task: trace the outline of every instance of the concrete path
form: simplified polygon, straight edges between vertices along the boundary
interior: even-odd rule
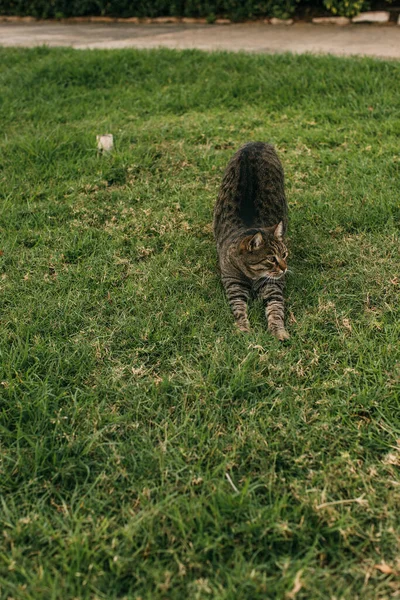
[[[74,24],[43,22],[33,23],[0,23],[0,46],[22,46],[31,47],[44,44],[50,46],[70,46],[77,49],[95,48],[108,49],[133,47],[138,48],[152,48],[163,47],[183,49],[188,48],[196,48],[204,50],[218,50],[259,52],[269,53],[289,51],[296,53],[328,53],[338,55],[365,55],[383,58],[400,58],[400,26],[351,25],[343,27],[327,25],[297,24],[290,26],[274,26],[266,24],[196,25],[174,24],[159,25],[145,24]]]

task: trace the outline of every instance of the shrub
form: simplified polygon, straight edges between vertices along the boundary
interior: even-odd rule
[[[350,17],[354,16],[360,12],[365,6],[365,0],[324,0],[324,6],[334,15]]]
[[[286,18],[294,15],[298,9],[301,13],[306,9],[316,12],[323,12],[327,10],[334,15],[353,16],[368,5],[365,0],[0,0],[0,15],[29,15],[39,18],[56,18],[76,16],[98,15],[118,17],[147,17],[170,16],[206,17],[211,21],[219,16],[229,18],[235,21],[265,17],[273,17]]]

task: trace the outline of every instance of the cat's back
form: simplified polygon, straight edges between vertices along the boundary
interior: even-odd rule
[[[217,239],[221,229],[226,229],[227,225],[238,228],[243,227],[266,227],[276,224],[283,219],[286,230],[287,214],[287,206],[284,189],[284,177],[283,168],[275,149],[271,144],[260,142],[249,142],[242,146],[231,158],[224,173],[214,212],[214,232]]]

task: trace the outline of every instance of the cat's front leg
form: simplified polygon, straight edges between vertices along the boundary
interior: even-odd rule
[[[288,333],[285,329],[284,320],[284,304],[283,291],[284,285],[283,281],[268,281],[259,289],[259,294],[263,301],[265,306],[266,316],[269,330],[278,340],[283,341],[287,340],[290,337]]]
[[[233,313],[237,327],[244,332],[250,332],[250,325],[247,314],[247,303],[250,296],[250,286],[246,283],[244,281],[234,280],[230,278],[224,278],[223,283],[231,309]]]

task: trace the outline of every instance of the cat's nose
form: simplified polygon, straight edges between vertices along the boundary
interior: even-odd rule
[[[280,269],[283,273],[286,272],[287,268],[287,264],[286,263],[283,259],[279,259],[278,261],[278,265]]]

